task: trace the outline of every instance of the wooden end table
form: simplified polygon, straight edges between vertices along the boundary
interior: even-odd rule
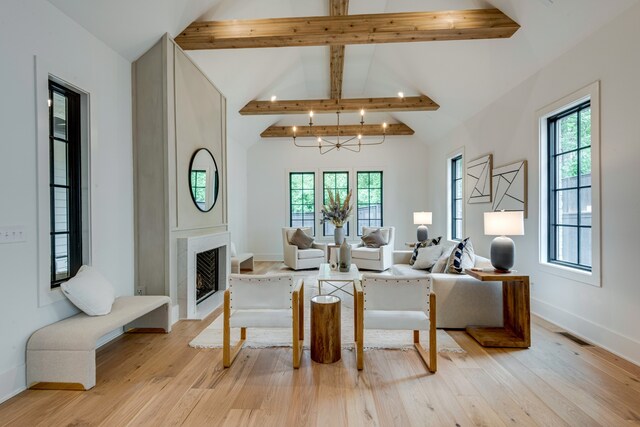
[[[474,278],[481,281],[502,281],[503,301],[503,327],[467,326],[466,332],[483,346],[488,347],[503,347],[526,348],[531,347],[530,316],[530,297],[529,276],[512,273],[505,273],[481,271],[466,269],[465,273]]]
[[[311,316],[310,323],[311,336],[310,337],[310,351],[311,359],[318,363],[333,363],[339,361],[341,357],[341,301],[339,297],[328,295],[317,295],[311,298],[310,305]]]

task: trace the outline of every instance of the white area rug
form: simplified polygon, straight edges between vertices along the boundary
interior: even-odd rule
[[[364,349],[413,349],[413,335],[412,331],[365,330]],[[261,329],[256,328],[247,330],[247,338],[243,347],[254,348],[283,347],[292,345],[292,330],[284,329]],[[342,327],[341,334],[342,347],[346,349],[353,349],[354,326],[353,313],[353,297],[341,291],[333,294],[341,298],[341,321]],[[223,335],[222,331],[223,323],[223,315],[221,314],[194,339],[188,344],[192,347],[199,348],[222,348]],[[305,332],[304,348],[309,348],[310,306],[310,298],[318,293],[317,282],[315,276],[305,276],[305,318],[304,322]],[[466,352],[443,330],[437,330],[437,338],[438,352],[449,352],[462,353]],[[428,349],[428,332],[424,330],[421,334],[421,344]],[[233,328],[231,343],[237,342],[240,332],[238,328]],[[322,290],[327,293],[332,288],[328,286]],[[353,289],[348,285],[349,293]]]

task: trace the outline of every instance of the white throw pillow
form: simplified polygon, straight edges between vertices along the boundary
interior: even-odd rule
[[[237,252],[235,244],[232,241],[230,245],[231,246],[231,250],[230,248],[231,253],[230,257],[237,257]]]
[[[445,273],[446,266],[448,262],[449,257],[451,253],[454,248],[450,246],[444,246],[442,252],[442,254],[433,267],[431,271],[433,273]]]
[[[110,313],[115,297],[114,289],[111,283],[95,269],[89,266],[83,265],[79,270],[76,276],[61,284],[62,293],[76,306],[88,315],[93,316],[105,315]]]
[[[434,266],[436,262],[440,257],[442,253],[442,246],[438,245],[435,245],[426,247],[418,249],[418,255],[412,266],[413,269],[424,270],[428,269]]]

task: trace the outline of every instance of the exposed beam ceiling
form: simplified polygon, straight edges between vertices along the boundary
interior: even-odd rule
[[[359,135],[366,136],[382,136],[382,124],[377,124],[361,125],[340,125],[338,134],[338,127],[334,125],[297,126],[296,136],[300,138],[312,137],[349,136],[355,136]],[[261,133],[261,137],[266,138],[289,138],[293,137],[293,126],[271,126]],[[402,123],[396,124],[387,124],[386,136],[410,135],[414,134],[414,130]]]
[[[402,98],[396,97],[372,98],[330,99],[296,100],[258,101],[250,101],[238,112],[242,115],[298,114],[305,114],[312,110],[316,113],[357,112],[362,108],[369,112],[424,111],[434,111],[439,109],[439,105],[427,96],[422,95]]]
[[[340,99],[342,96],[342,88],[344,65],[345,45],[330,45],[330,99]],[[347,15],[349,0],[330,0],[330,16],[343,16]]]
[[[324,16],[224,21],[194,22],[174,40],[185,50],[306,46],[385,43],[505,38],[510,37],[521,27],[498,9],[465,10],[432,12],[417,12],[331,16]]]

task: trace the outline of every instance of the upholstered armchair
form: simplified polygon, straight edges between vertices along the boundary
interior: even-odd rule
[[[387,244],[383,245],[378,248],[367,248],[362,242],[352,246],[352,262],[357,266],[359,270],[367,270],[384,271],[390,268],[393,264],[393,257],[395,233],[395,227],[363,227],[363,237],[379,228],[383,236],[388,235]]]
[[[297,228],[293,227],[286,227],[282,229],[284,260],[285,265],[294,270],[318,268],[321,264],[326,262],[326,245],[313,243],[311,248],[307,249],[299,249],[297,246],[290,243],[291,239]],[[312,231],[311,227],[300,227],[302,231],[311,236]]]
[[[246,328],[291,328],[292,332],[293,360],[293,368],[299,368],[301,359],[304,334],[304,289],[302,279],[296,279],[290,274],[260,275],[248,275],[230,274],[229,279],[229,286],[224,295],[223,330],[223,364],[225,368],[230,367],[240,350],[246,338]],[[230,341],[231,327],[240,329],[240,340],[232,348]]]
[[[431,290],[429,281],[427,277],[392,276],[380,274],[364,274],[360,283],[356,281],[354,299],[355,311],[354,318],[356,327],[355,332],[357,369],[363,369],[364,329],[405,330],[413,330],[413,338],[414,346],[430,372],[437,372],[436,305],[436,296]],[[429,331],[429,346],[428,353],[422,346],[420,342],[420,331]]]

